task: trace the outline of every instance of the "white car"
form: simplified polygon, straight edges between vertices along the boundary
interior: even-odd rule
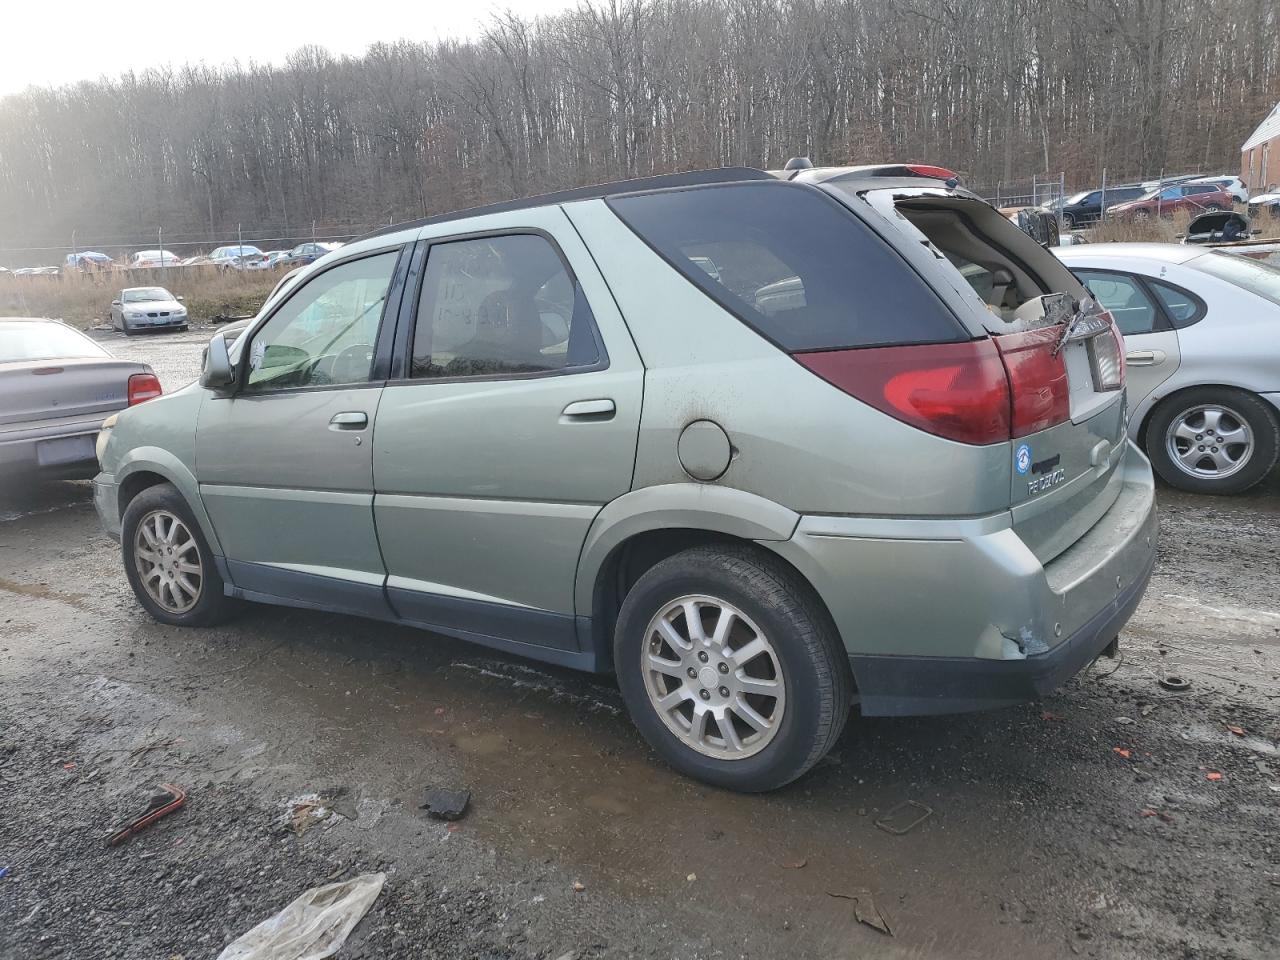
[[[1240,177],[1228,175],[1223,175],[1197,178],[1187,182],[1195,184],[1209,184],[1217,186],[1229,192],[1238,203],[1247,203],[1249,199],[1249,190]]]
[[[156,249],[135,252],[129,260],[129,267],[135,269],[143,269],[163,267],[175,267],[181,265],[183,259],[171,251]]]
[[[1280,268],[1224,251],[1180,244],[1108,243],[1054,249],[1055,253],[1113,315],[1125,339],[1131,438],[1145,449],[1157,472],[1174,487],[1205,493],[1238,493],[1261,481],[1276,464],[1280,438]]]

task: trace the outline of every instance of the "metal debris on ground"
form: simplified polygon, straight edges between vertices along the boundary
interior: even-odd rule
[[[1137,723],[1132,717],[1126,716],[1118,716],[1112,719],[1114,723],[1122,725],[1131,725]]]
[[[893,807],[874,822],[877,827],[893,835],[901,835],[906,834],[932,815],[933,809],[924,804],[913,800],[906,800]]]
[[[328,800],[317,794],[305,794],[288,802],[287,827],[300,836],[316,824],[326,821],[333,815],[334,811]]]
[[[350,880],[309,889],[278,913],[257,925],[226,946],[216,960],[323,960],[339,950],[381,892],[386,878],[384,873],[362,874]]]
[[[148,826],[182,807],[187,797],[186,791],[176,785],[165,783],[159,785],[157,794],[152,795],[143,813],[114,832],[107,839],[108,846],[117,846]]]
[[[470,791],[465,789],[433,788],[427,791],[425,801],[420,808],[427,810],[429,816],[435,819],[453,821],[460,819],[465,813],[471,797]]]
[[[872,894],[869,889],[861,888],[849,894],[827,892],[828,896],[839,899],[853,900],[855,920],[869,926],[889,936],[894,936],[891,926],[887,918],[877,905]]]
[[[1189,689],[1191,685],[1190,680],[1180,676],[1171,674],[1160,677],[1158,681],[1159,685],[1165,689],[1173,691],[1183,691]]]

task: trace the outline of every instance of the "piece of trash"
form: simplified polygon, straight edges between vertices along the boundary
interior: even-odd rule
[[[439,716],[443,715],[445,712],[445,708],[441,707],[437,707],[434,711],[434,715]]]
[[[1226,728],[1229,732],[1239,737],[1243,737],[1245,734],[1245,730],[1238,726],[1227,724]]]
[[[796,870],[804,868],[807,864],[807,858],[802,858],[796,861],[783,864],[783,868]]]
[[[928,818],[933,812],[932,808],[913,800],[906,800],[893,807],[874,822],[877,827],[889,833],[896,835],[904,835]]]
[[[1059,721],[1064,719],[1063,717],[1045,709],[1042,713],[1042,720],[1049,721]]]
[[[1141,817],[1156,817],[1162,821],[1168,823],[1174,823],[1174,817],[1169,813],[1151,808],[1145,808],[1140,811]]]
[[[1147,718],[1156,708],[1154,704],[1145,704],[1140,707],[1140,715]]]
[[[1129,759],[1131,755],[1131,750],[1119,747],[1113,747],[1113,752],[1125,759]]]
[[[574,881],[572,885],[573,892],[579,893],[584,892],[586,888],[584,884],[579,881]]]
[[[696,873],[689,873],[686,878],[687,882],[694,882],[698,879]]]
[[[1112,719],[1114,723],[1122,725],[1131,725],[1137,723],[1132,717],[1126,716],[1118,716]]]
[[[278,913],[254,927],[226,946],[216,960],[322,960],[333,955],[340,949],[382,890],[387,875],[380,872],[360,875],[350,880],[309,889]]]
[[[1206,773],[1206,779],[1209,781],[1219,781],[1223,779],[1223,774],[1216,771],[1210,771]]]
[[[855,919],[859,922],[872,927],[885,934],[890,936],[894,935],[888,920],[878,907],[869,889],[858,889],[854,894],[833,893],[828,891],[827,895],[834,898],[850,900],[854,902],[854,909]]]
[[[173,784],[165,783],[159,785],[157,793],[152,795],[147,806],[142,814],[110,835],[107,840],[107,845],[113,847],[124,842],[148,826],[182,807],[187,797],[185,790]]]
[[[287,825],[296,835],[301,836],[314,826],[329,819],[334,813],[329,801],[317,794],[305,794],[290,801]]]
[[[421,805],[421,809],[426,809],[429,816],[435,819],[450,821],[458,820],[465,814],[471,795],[469,790],[461,789],[433,788],[427,791],[425,802]]]
[[[1191,680],[1173,674],[1160,677],[1158,681],[1159,685],[1167,690],[1176,691],[1183,691],[1189,689],[1191,685]]]
[[[0,879],[2,879],[8,875],[11,869],[7,866],[0,868]]]

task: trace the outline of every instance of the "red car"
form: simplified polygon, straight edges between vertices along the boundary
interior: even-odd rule
[[[1109,207],[1106,213],[1108,219],[1143,221],[1155,216],[1171,216],[1175,211],[1185,210],[1195,214],[1233,209],[1234,198],[1228,191],[1210,183],[1175,183],[1151,192],[1137,199]]]

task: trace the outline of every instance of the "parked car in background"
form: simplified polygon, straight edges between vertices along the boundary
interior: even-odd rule
[[[34,318],[0,318],[0,476],[7,481],[17,474],[34,474],[55,478],[84,479],[97,473],[95,442],[104,419],[127,406],[161,395],[161,387],[151,367],[144,363],[117,359],[86,335],[59,321]]]
[[[61,268],[57,266],[37,266],[31,267],[18,268],[12,271],[14,277],[49,276],[56,276],[60,275]]]
[[[340,248],[343,244],[332,242],[308,242],[299,245],[290,250],[287,256],[279,262],[278,266],[291,268],[309,264],[321,257]]]
[[[379,617],[580,669],[615,671],[627,708],[646,739],[681,772],[748,792],[775,788],[802,775],[834,745],[856,695],[863,715],[942,713],[1000,706],[1049,692],[1109,647],[1143,594],[1155,557],[1156,520],[1151,467],[1126,437],[1120,336],[1073,276],[1038,244],[938,167],[889,166],[800,170],[790,182],[747,168],[702,171],[599,186],[383,229],[310,266],[270,300],[229,349],[224,334],[211,339],[199,384],[120,416],[104,443],[94,499],[106,530],[121,541],[125,572],[141,606],[162,623],[195,627],[219,621],[239,597]],[[175,550],[159,557],[150,545],[159,533]]]
[[[256,254],[247,254],[214,261],[223,271],[235,271],[250,272],[268,270],[271,266],[266,256],[260,253]]]
[[[67,268],[85,272],[95,272],[109,270],[115,266],[115,261],[104,253],[90,251],[85,251],[67,255],[65,262]]]
[[[1247,203],[1249,199],[1249,189],[1240,177],[1232,175],[1220,175],[1193,179],[1187,182],[1191,184],[1209,184],[1227,191],[1237,203]]]
[[[208,255],[211,262],[221,263],[248,256],[259,257],[264,256],[262,251],[256,246],[251,244],[232,244],[218,247]]]
[[[1248,216],[1255,221],[1260,218],[1273,219],[1280,219],[1280,192],[1271,192],[1257,195],[1251,198],[1247,206]]]
[[[1258,483],[1276,465],[1280,425],[1280,269],[1228,252],[1178,244],[1098,244],[1055,251],[1115,319],[1124,335],[1128,375],[1131,436],[1144,447],[1157,472],[1173,486],[1202,493],[1238,493]]]
[[[111,305],[111,326],[129,335],[142,330],[175,329],[188,329],[188,311],[182,302],[183,298],[174,295],[163,287],[134,287],[123,289]]]
[[[1101,218],[1103,211],[1117,204],[1137,199],[1148,192],[1140,184],[1121,184],[1088,191],[1083,191],[1066,198],[1060,208],[1064,228],[1069,230],[1095,223]]]
[[[1231,210],[1234,200],[1230,193],[1212,184],[1178,183],[1154,190],[1138,199],[1114,205],[1107,210],[1105,216],[1112,219],[1140,222],[1159,216],[1171,216],[1180,211],[1195,213]]]
[[[177,254],[167,250],[156,249],[140,251],[133,254],[129,261],[128,266],[134,269],[161,268],[181,266],[182,260]]]
[[[268,267],[272,268],[283,267],[282,261],[289,257],[291,250],[273,250],[264,253]]]

